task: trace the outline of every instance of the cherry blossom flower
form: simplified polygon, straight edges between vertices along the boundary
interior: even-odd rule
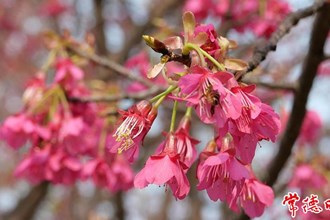
[[[164,150],[160,153],[156,155],[150,156],[146,163],[144,168],[137,174],[134,180],[134,186],[137,188],[143,188],[150,184],[162,185],[164,184],[170,187],[174,196],[178,199],[184,199],[188,194],[190,189],[190,185],[185,173],[187,171],[188,167],[180,161],[180,156],[176,150],[175,141],[173,135],[168,135],[166,141]]]
[[[24,178],[26,179],[33,184],[37,184],[45,180],[46,179],[47,165],[51,156],[51,147],[52,146],[48,145],[42,148],[36,147],[33,148],[30,152],[20,163],[16,168],[15,171],[14,175],[17,177]]]
[[[153,122],[157,115],[157,111],[152,105],[149,101],[143,100],[136,104],[126,111],[120,111],[121,115],[121,123],[114,133],[113,135],[114,139],[109,145],[110,152],[115,153],[125,153],[129,161],[132,162],[138,157],[139,147],[147,133],[150,129]]]
[[[224,84],[234,76],[228,72],[219,72],[213,73],[206,69],[198,66],[193,66],[190,70],[188,74],[180,78],[179,83],[184,100],[186,100],[188,105],[193,106],[196,110],[197,114],[203,122],[209,124],[216,123],[216,126],[222,127],[229,118],[236,119],[240,116],[242,106],[238,98],[232,92],[225,88]]]
[[[308,110],[305,115],[305,117],[303,123],[301,127],[299,136],[297,141],[300,146],[307,144],[312,146],[317,143],[320,137],[322,130],[323,123],[319,115],[316,111],[312,110]],[[281,117],[281,121],[283,125],[282,128],[281,133],[282,131],[283,133],[287,123],[289,117],[287,112],[283,111]]]
[[[0,129],[0,139],[5,140],[12,148],[17,149],[22,146],[29,140],[34,142],[40,137],[44,139],[50,139],[50,132],[47,128],[40,126],[38,122],[30,119],[26,114],[22,113],[14,116],[11,116],[6,119]]]
[[[222,201],[230,201],[232,200],[231,196],[233,191],[236,187],[240,188],[245,178],[249,178],[249,172],[241,162],[236,159],[234,149],[231,149],[226,151],[217,153],[209,154],[208,157],[199,163],[197,176],[199,183],[196,189],[201,190],[206,189],[209,196],[214,202],[219,199]]]
[[[297,166],[296,166],[293,173],[292,177],[289,183],[289,187],[297,187],[301,189],[303,191],[311,189],[319,189],[327,185],[328,181],[327,181],[326,177],[319,172],[309,164],[301,164]]]
[[[69,155],[62,151],[55,151],[57,152],[52,152],[51,157],[49,158],[46,175],[46,179],[56,184],[60,184],[69,185],[73,184],[80,176],[80,172],[82,167],[82,165],[79,159],[75,157]]]
[[[84,72],[78,67],[69,59],[65,58],[62,58],[57,60],[56,65],[56,69],[55,76],[54,80],[65,88],[66,92],[70,92],[76,89],[77,88],[75,88],[79,81],[83,79],[84,75]]]
[[[239,199],[241,205],[247,215],[251,218],[258,217],[262,215],[264,211],[265,207],[268,207],[272,204],[274,200],[274,193],[271,187],[265,185],[254,178],[250,178],[252,179],[245,179],[245,181],[241,191],[239,193],[239,197],[236,198]],[[232,206],[229,208],[233,208],[235,211],[235,203],[232,203]]]
[[[126,159],[122,155],[116,154],[108,154],[105,158],[101,157],[97,157],[87,162],[84,166],[82,170],[82,178],[85,179],[91,177],[95,185],[99,187],[103,187],[107,189],[112,192],[117,192],[121,190],[126,190],[130,189],[133,185],[134,174]]]
[[[218,140],[221,142],[224,137],[229,133],[233,140],[234,145],[236,150],[236,157],[240,159],[245,165],[251,163],[254,157],[256,148],[258,142],[262,140],[270,140],[275,142],[277,136],[280,130],[280,122],[279,117],[270,106],[263,103],[261,103],[260,107],[260,113],[255,119],[249,118],[247,114],[247,120],[251,121],[245,121],[246,125],[245,133],[239,130],[236,120],[228,120],[224,127],[218,129]],[[242,121],[241,125],[244,123]],[[243,130],[245,128],[242,126]]]
[[[214,1],[186,0],[184,7],[184,11],[192,11],[196,16],[198,20],[204,19],[210,16],[217,19],[221,18],[222,23],[226,23],[228,13],[230,13],[230,18],[234,21],[239,21],[231,27],[238,31],[241,32],[248,30],[252,31],[257,36],[263,36],[269,38],[270,36],[275,30],[279,23],[291,10],[289,5],[287,2],[280,0],[269,0],[264,4],[257,0],[252,0],[248,1],[242,0],[236,0],[232,1],[228,0]]]
[[[171,134],[174,140],[174,144],[173,144],[176,148],[177,151],[180,156],[180,161],[186,165],[187,167],[191,167],[197,156],[197,153],[196,146],[194,146],[200,142],[189,135],[190,125],[190,121],[191,120],[186,117],[184,117],[181,121],[176,131],[172,134]],[[165,141],[161,143],[157,149],[158,153],[162,152],[166,147],[167,141]]]

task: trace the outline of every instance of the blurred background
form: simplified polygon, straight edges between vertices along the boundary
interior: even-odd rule
[[[124,65],[127,59],[144,50],[149,55],[151,65],[158,63],[159,55],[147,48],[141,37],[145,33],[163,39],[182,30],[181,16],[184,9],[194,9],[194,1],[160,0],[8,0],[0,0],[0,122],[10,115],[19,112],[23,106],[21,97],[27,80],[37,73],[47,58],[48,51],[44,43],[43,32],[51,30],[59,34],[69,31],[73,37],[79,41],[83,41],[88,33],[94,35],[96,53]],[[72,186],[52,185],[47,192],[41,190],[41,202],[32,219],[89,219],[93,220],[118,219],[175,219],[225,219],[230,211],[220,202],[212,202],[204,192],[197,192],[193,187],[188,197],[182,201],[176,201],[164,187],[152,186],[142,190],[133,189],[114,195],[104,189],[97,189],[92,182],[79,182]],[[301,21],[278,44],[276,52],[272,52],[253,75],[247,77],[251,80],[260,79],[266,82],[295,82],[301,72],[302,64],[308,48],[313,16]],[[0,215],[17,209],[17,204],[35,188],[24,180],[17,180],[13,175],[14,169],[25,153],[8,148],[4,142],[0,142]],[[329,143],[330,127],[330,86],[330,61],[325,61],[319,69],[319,73],[309,98],[308,109],[316,111],[322,122],[322,133],[318,141],[314,144],[321,154],[330,156]],[[219,33],[238,42],[239,46],[232,56],[249,60],[255,47],[266,42],[268,37],[259,36],[252,30],[235,28],[235,25],[223,27],[228,24],[210,12],[210,15],[198,18],[200,22],[214,24]],[[256,91],[262,99],[273,105],[278,113],[289,112],[292,101],[292,93],[261,88]],[[276,144],[262,142],[257,149],[257,155],[253,165],[260,175],[267,171],[263,169],[271,160],[277,150]],[[167,122],[170,115],[167,109],[163,108],[144,144],[154,149],[161,141],[161,131],[168,127]],[[273,204],[260,219],[290,219],[286,208],[280,204],[283,197],[283,191]],[[202,150],[213,134],[211,129],[195,122],[193,126],[193,136],[202,141],[198,146]],[[90,78],[111,81],[112,73],[103,69],[91,68],[88,74]],[[293,11],[309,6],[314,1],[304,0],[285,1]],[[292,171],[289,164],[286,171],[282,175],[278,185],[288,182]],[[128,99],[120,104],[125,107],[133,104]],[[330,47],[328,42],[325,50],[330,51]],[[194,172],[189,175],[194,179]],[[34,200],[24,201],[30,203]]]

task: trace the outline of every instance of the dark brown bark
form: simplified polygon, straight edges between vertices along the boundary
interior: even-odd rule
[[[280,173],[290,156],[295,142],[299,134],[306,111],[306,105],[310,91],[312,87],[315,76],[316,76],[318,67],[324,56],[324,46],[330,27],[330,4],[325,4],[317,14],[314,23],[310,43],[309,50],[304,63],[301,76],[300,76],[298,84],[299,85],[296,91],[292,109],[289,120],[279,147],[279,151],[273,160],[268,170],[268,175],[263,180],[267,185],[273,186],[276,182]],[[243,215],[238,218],[241,220],[249,219],[247,215]]]
[[[33,187],[26,197],[20,200],[18,204],[15,209],[8,213],[3,216],[3,219],[8,220],[20,220],[25,219],[23,220],[28,220],[32,219],[36,212],[36,211],[40,204],[44,199],[47,194],[48,189],[49,187],[49,183],[45,182],[37,186]]]

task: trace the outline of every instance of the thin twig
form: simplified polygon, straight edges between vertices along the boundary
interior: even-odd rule
[[[120,100],[124,99],[128,99],[141,100],[158,93],[162,91],[163,91],[162,87],[155,86],[144,91],[136,93],[122,93],[115,95],[110,95],[106,96],[104,95],[100,96],[82,97],[70,97],[69,99],[70,101],[85,102],[111,102]]]
[[[324,0],[317,0],[313,5],[304,9],[299,10],[288,15],[279,26],[276,31],[272,34],[269,40],[266,44],[256,48],[252,59],[249,63],[247,71],[241,75],[241,77],[246,74],[253,71],[266,57],[269,52],[271,51],[275,51],[278,43],[287,33],[289,33],[292,28],[293,27],[302,19],[310,16],[314,14],[322,8],[326,1]]]
[[[263,87],[274,90],[286,90],[290,91],[295,92],[297,88],[297,85],[294,83],[287,83],[281,82],[283,83],[269,82],[265,82],[258,79],[249,79],[245,78],[241,81],[244,83],[249,84],[254,84],[258,86]]]
[[[76,47],[71,45],[66,45],[67,49],[72,52],[93,62],[108,69],[112,70],[119,74],[132,80],[135,81],[139,82],[145,85],[150,88],[155,86],[155,84],[151,81],[138,75],[133,74],[130,70],[119,64],[113,61],[95,54],[88,53]]]
[[[130,50],[138,43],[142,40],[141,36],[145,34],[146,34],[147,31],[153,27],[153,19],[157,18],[162,17],[164,16],[166,12],[170,11],[175,8],[178,8],[182,2],[183,1],[172,0],[169,0],[165,1],[153,1],[149,10],[149,19],[145,24],[140,26],[136,26],[132,29],[129,30],[129,39],[127,39],[123,49],[122,50],[118,56],[120,60],[117,61],[122,62],[126,60]]]

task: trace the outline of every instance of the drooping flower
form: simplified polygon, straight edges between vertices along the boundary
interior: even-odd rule
[[[176,131],[172,134],[170,134],[174,139],[174,145],[180,157],[180,161],[186,165],[187,167],[191,167],[197,156],[197,153],[196,146],[194,146],[200,142],[189,135],[190,125],[190,120],[188,117],[184,117],[181,121]],[[158,146],[157,152],[160,152],[164,150],[166,146],[167,142],[165,140],[163,143]]]
[[[79,81],[83,79],[84,75],[84,72],[69,59],[63,58],[60,59],[58,59],[55,66],[56,66],[55,79],[54,77],[55,82],[61,85],[65,88],[66,92],[69,93],[77,88],[74,88],[77,86]]]
[[[146,163],[144,168],[137,174],[134,180],[134,186],[137,188],[143,188],[150,184],[162,185],[164,184],[170,187],[174,196],[178,199],[184,199],[188,194],[190,189],[190,185],[185,173],[187,170],[187,166],[180,161],[180,156],[177,151],[175,145],[175,141],[173,135],[168,135],[166,141],[164,150],[159,154],[150,156]]]
[[[114,133],[113,135],[114,139],[109,145],[110,152],[115,153],[125,153],[129,161],[132,162],[138,157],[139,147],[143,141],[147,133],[150,129],[153,122],[157,115],[157,111],[152,105],[149,101],[143,100],[136,104],[126,111],[120,111],[121,115],[121,123]]]
[[[107,188],[110,192],[117,192],[121,190],[126,190],[130,189],[133,185],[134,174],[126,159],[122,155],[116,154],[108,154],[105,158],[101,157],[97,157],[87,162],[84,166],[82,170],[82,178],[85,179],[90,177],[93,181],[96,186],[101,187]]]
[[[249,178],[249,171],[240,161],[236,159],[234,149],[231,149],[226,151],[217,153],[209,154],[208,157],[199,163],[197,177],[199,181],[197,188],[198,190],[202,190],[206,189],[209,196],[214,202],[219,199],[222,201],[226,201],[228,202],[232,200],[233,191],[236,187],[238,191],[244,180],[244,179]]]
[[[222,127],[229,118],[236,119],[240,116],[242,107],[238,98],[224,86],[233,76],[230,72],[218,72],[214,73],[204,68],[197,66],[193,66],[187,74],[179,79],[179,86],[184,96],[184,100],[186,100],[188,105],[193,106],[196,110],[197,114],[204,123],[212,124],[215,123],[217,127]]]
[[[46,128],[41,126],[36,122],[29,118],[25,113],[21,113],[14,116],[11,116],[6,119],[0,129],[0,138],[6,141],[9,145],[15,149],[21,147],[29,140],[33,142],[37,140],[40,137],[44,139],[50,138],[50,131]]]
[[[280,122],[279,117],[270,106],[263,103],[261,103],[260,108],[260,112],[258,116],[254,119],[247,117],[250,121],[246,121],[245,126],[247,127],[244,132],[240,131],[238,128],[237,122],[233,120],[228,120],[226,124],[221,128],[218,129],[218,141],[225,137],[228,132],[231,136],[236,150],[236,157],[240,159],[245,165],[251,163],[254,157],[256,148],[258,142],[262,140],[270,140],[275,142],[277,136],[280,130]],[[243,122],[240,124],[243,125]]]
[[[271,187],[268,186],[260,182],[255,178],[250,178],[252,179],[245,179],[245,181],[241,190],[236,192],[240,195],[236,198],[236,202],[232,202],[230,207],[234,210],[236,210],[237,201],[239,201],[246,214],[251,218],[258,217],[262,215],[265,209],[265,207],[268,207],[273,203],[274,199],[274,193]]]
[[[80,173],[82,166],[80,160],[76,157],[67,154],[63,151],[59,150],[60,151],[54,152],[52,153],[48,163],[46,175],[46,179],[51,182],[57,184],[71,185],[72,184],[80,177]]]
[[[42,148],[42,149],[38,147],[34,147],[30,152],[20,163],[16,168],[15,171],[14,175],[17,177],[23,178],[27,179],[30,183],[35,184],[37,184],[45,180],[46,180],[47,165],[51,156],[51,145],[47,145]]]

